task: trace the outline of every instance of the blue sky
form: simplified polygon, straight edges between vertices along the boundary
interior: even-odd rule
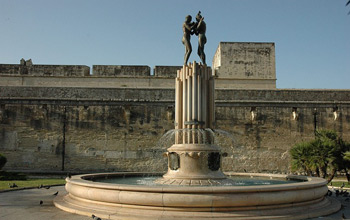
[[[18,63],[21,58],[27,59],[32,58],[34,64],[96,65],[147,65],[153,68],[156,65],[183,65],[184,47],[181,42],[182,34],[181,26],[187,13],[195,16],[200,9],[207,24],[207,35],[208,41],[206,45],[207,63],[211,63],[215,51],[220,41],[237,42],[274,42],[276,49],[277,88],[307,88],[350,89],[350,23],[349,6],[345,7],[347,0],[175,0],[72,0],[0,0],[0,63]],[[193,52],[189,60],[200,60],[196,54],[197,39],[192,38]]]

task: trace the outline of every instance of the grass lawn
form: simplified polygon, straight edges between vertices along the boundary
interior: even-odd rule
[[[350,184],[346,181],[334,181],[333,183],[332,181],[332,186],[336,187],[340,187],[343,183],[345,184],[344,187],[346,188],[350,188]],[[330,186],[330,184],[327,185]]]
[[[12,180],[0,181],[0,190],[12,189],[9,186],[10,183],[11,185],[14,183],[19,187],[17,188],[30,187],[37,187],[41,185],[45,186],[46,185],[52,185],[61,184],[65,184],[65,179],[30,179],[26,180]]]

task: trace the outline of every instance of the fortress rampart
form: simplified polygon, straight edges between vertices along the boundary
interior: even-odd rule
[[[108,171],[116,170],[141,171],[165,171],[166,161],[159,159],[167,147],[166,142],[157,143],[161,136],[174,127],[174,89],[97,88],[41,87],[0,87],[0,152],[6,155],[9,161],[5,168],[19,170],[25,169],[34,170],[63,170]],[[293,144],[314,138],[314,125],[319,129],[335,129],[345,140],[350,140],[350,134],[346,131],[350,130],[350,91],[344,90],[258,90],[218,89],[216,93],[216,119],[218,129],[224,130],[233,135],[235,142],[218,136],[223,151],[230,155],[223,160],[222,169],[240,171],[244,169],[254,172],[289,172],[289,158],[288,151]],[[294,109],[297,113],[297,119],[292,118]],[[334,111],[339,115],[335,120]],[[251,114],[255,114],[254,120]]]
[[[166,171],[166,159],[161,156],[173,140],[166,141],[162,136],[174,127],[174,96],[175,74],[179,66],[156,66],[151,76],[149,66],[108,66],[94,65],[90,74],[90,67],[84,66],[36,65],[32,66],[0,64],[0,152],[9,159],[4,169],[10,170],[87,171]],[[216,78],[215,104],[216,128],[225,131],[233,137],[234,141],[224,137],[224,131],[217,135],[217,140],[228,156],[223,158],[221,167],[225,171],[236,171],[290,173],[290,161],[288,150],[296,143],[314,138],[314,129],[333,129],[346,140],[350,141],[350,90],[276,89],[270,80],[274,80],[275,75],[266,76],[271,72],[265,71],[261,79],[252,67],[248,77],[239,79],[223,77],[219,70],[229,69],[229,56],[219,62],[221,54],[217,53],[214,59],[221,66],[215,70]],[[256,60],[251,65],[258,65],[259,57],[252,48],[255,44],[243,45],[239,48],[249,50],[254,56],[248,55],[246,59]],[[239,45],[226,43],[220,46],[222,51],[231,51]],[[233,65],[239,65],[245,56],[235,59],[231,55]],[[240,70],[244,76],[246,69],[236,67],[237,75],[241,77]],[[265,68],[274,70],[274,63],[267,65],[265,58]],[[269,44],[265,46],[271,49],[269,55],[274,47]],[[258,49],[265,45],[258,44]],[[268,56],[264,51],[261,56]]]

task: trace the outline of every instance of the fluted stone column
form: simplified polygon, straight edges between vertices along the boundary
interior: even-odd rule
[[[211,68],[204,65],[194,62],[188,65],[184,65],[181,70],[178,70],[175,85],[176,90],[175,95],[175,144],[169,148],[165,154],[168,158],[168,171],[162,178],[157,180],[158,183],[166,184],[189,185],[219,185],[229,181],[226,177],[220,170],[220,152],[219,147],[214,144],[213,130],[215,123],[215,103],[214,101],[215,83]]]

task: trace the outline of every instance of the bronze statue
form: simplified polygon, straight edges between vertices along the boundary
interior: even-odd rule
[[[194,26],[194,32],[198,37],[198,48],[197,53],[200,58],[201,59],[203,64],[206,64],[206,59],[204,51],[204,47],[207,41],[206,34],[205,36],[206,30],[206,24],[204,21],[204,17],[201,16],[201,12],[199,11],[196,17],[196,21],[197,21]]]
[[[198,55],[202,61],[203,64],[206,64],[206,59],[204,51],[204,47],[207,41],[205,33],[206,33],[206,24],[204,21],[204,17],[201,16],[201,12],[199,11],[196,17],[196,23],[192,22],[192,17],[189,15],[187,15],[184,22],[182,27],[183,31],[183,35],[182,42],[185,46],[184,66],[185,65],[187,65],[188,60],[192,51],[192,47],[190,41],[191,35],[196,34],[198,37],[198,49],[197,51]]]
[[[194,32],[193,33],[194,22],[191,22],[192,18],[190,15],[187,15],[184,22],[182,27],[183,31],[183,35],[182,42],[185,46],[185,52],[184,61],[184,65],[187,65],[188,60],[192,51],[192,48],[190,40],[191,36]]]

